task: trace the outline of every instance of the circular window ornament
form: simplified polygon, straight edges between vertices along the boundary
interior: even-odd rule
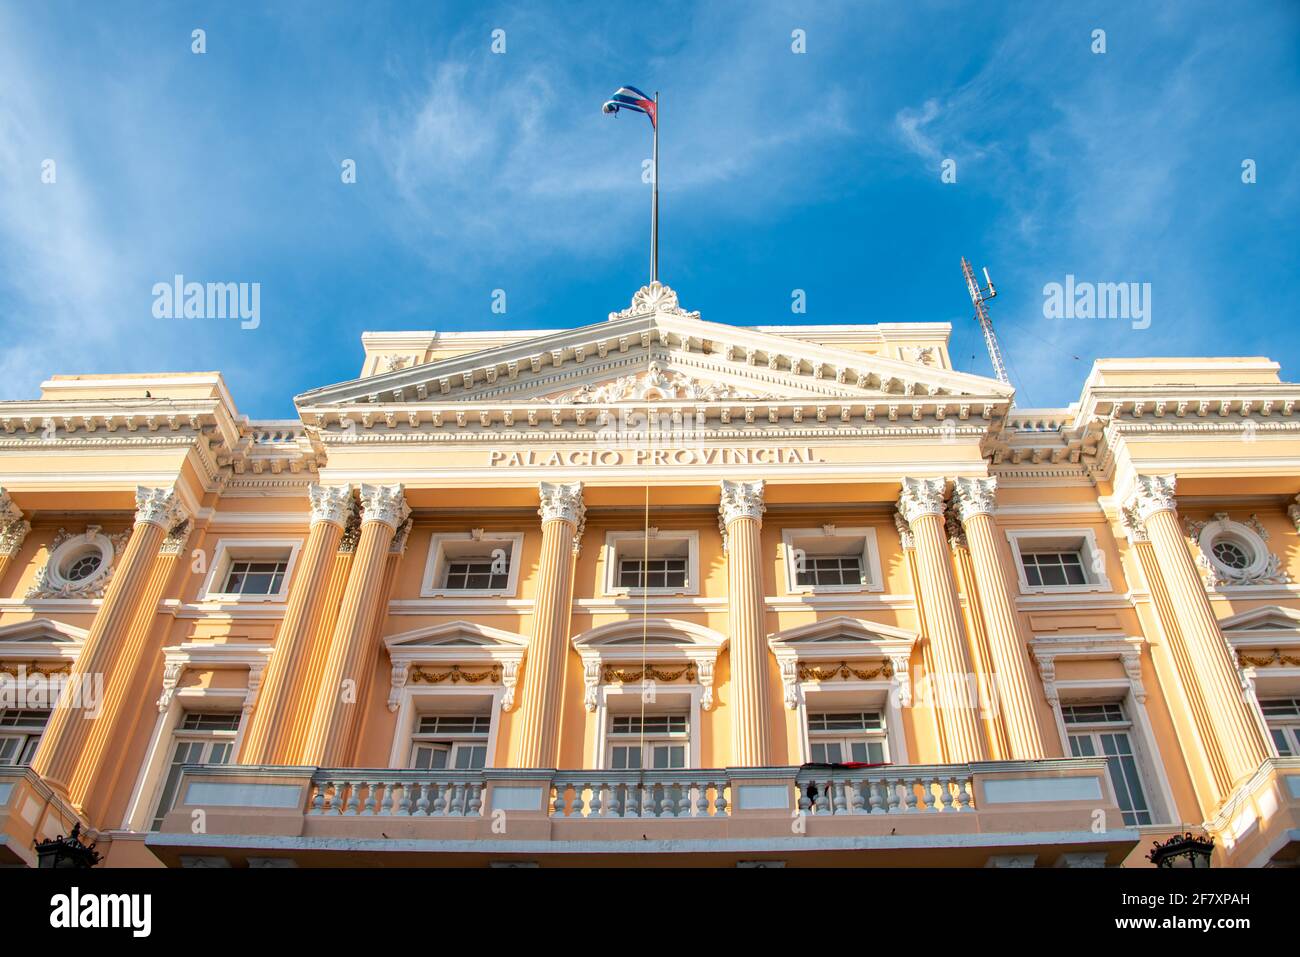
[[[1201,553],[1199,563],[1205,571],[1209,586],[1228,585],[1279,584],[1289,583],[1289,577],[1281,570],[1279,559],[1269,551],[1266,531],[1253,514],[1247,522],[1233,520],[1225,513],[1216,513],[1210,522],[1189,523],[1188,530],[1196,541]]]
[[[37,580],[27,597],[64,598],[78,598],[99,597],[106,586],[115,551],[114,542],[96,526],[90,526],[83,534],[71,535],[61,529],[51,544],[51,552],[48,560],[37,576]]]

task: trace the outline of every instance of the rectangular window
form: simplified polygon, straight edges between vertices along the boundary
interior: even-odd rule
[[[487,740],[491,730],[491,717],[487,715],[437,715],[421,715],[413,738],[410,765],[414,769],[435,770],[476,770],[486,767],[487,755]]]
[[[862,559],[860,555],[837,557],[826,557],[804,556],[801,568],[797,568],[796,578],[798,585],[818,586],[837,585],[859,585],[864,582]]]
[[[1071,754],[1076,757],[1105,757],[1125,826],[1151,825],[1152,816],[1143,786],[1138,757],[1130,739],[1130,727],[1121,705],[1116,703],[1062,707],[1062,716],[1067,728]]]
[[[1083,558],[1081,552],[1023,552],[1021,556],[1027,583],[1034,586],[1084,585],[1088,584],[1084,569]]]
[[[39,743],[50,714],[49,710],[31,709],[0,709],[0,766],[24,766],[29,765]]]
[[[672,770],[686,767],[690,747],[688,715],[663,713],[642,715],[611,715],[608,747],[609,767],[616,770],[639,769]]]
[[[156,812],[152,824],[152,829],[157,830],[176,802],[182,767],[187,764],[202,765],[225,765],[231,762],[234,742],[241,716],[239,712],[186,712],[174,737],[174,744]]]
[[[1300,698],[1260,699],[1260,706],[1271,736],[1280,756],[1285,757],[1300,756]]]
[[[668,594],[698,594],[698,533],[690,530],[653,530],[648,539],[643,532],[627,531],[610,531],[606,533],[604,581],[605,593],[609,595],[632,594],[643,590]]]
[[[509,578],[509,555],[504,553],[496,559],[490,557],[470,558],[459,558],[448,561],[446,577],[442,587],[449,590],[506,589]]]
[[[647,561],[640,559],[622,559],[619,564],[619,588],[684,588],[687,582],[687,558],[679,558],[651,559]]]
[[[844,712],[813,712],[808,715],[809,759],[811,763],[839,764],[848,763],[881,764],[888,762],[887,736],[882,713],[877,711],[848,711]]]
[[[231,565],[225,581],[224,594],[273,595],[280,591],[287,566],[287,561],[257,561],[235,560]]]

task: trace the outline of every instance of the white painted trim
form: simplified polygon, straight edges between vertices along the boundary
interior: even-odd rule
[[[642,692],[642,685],[607,684],[601,683],[594,725],[594,770],[606,770],[607,733],[609,713],[609,699],[614,697],[639,696]],[[700,744],[703,688],[698,683],[664,685],[660,686],[663,690],[657,692],[657,697],[689,696],[688,712],[690,724],[689,751],[687,768],[701,768]],[[660,713],[647,707],[646,714]]]
[[[782,562],[784,567],[786,591],[791,595],[814,596],[873,592],[878,593],[885,589],[879,553],[876,528],[871,526],[840,527],[836,526],[824,526],[820,528],[782,528]],[[795,539],[857,538],[863,537],[863,547],[860,557],[867,582],[858,585],[818,586],[797,584],[795,555]]]
[[[1005,533],[1011,548],[1021,595],[1068,594],[1094,592],[1113,592],[1112,587],[1104,568],[1104,553],[1098,549],[1095,530],[1089,527],[1069,528],[1033,528],[1007,529]],[[1085,585],[1030,585],[1026,578],[1020,544],[1022,540],[1049,539],[1076,539],[1081,539],[1084,547],[1083,564],[1085,575],[1092,579]]]
[[[889,749],[888,760],[891,765],[905,765],[909,763],[905,732],[903,728],[901,703],[894,681],[868,681],[850,680],[823,683],[813,680],[799,681],[798,706],[798,719],[800,730],[801,764],[810,761],[810,736],[808,726],[808,695],[860,694],[872,700],[863,702],[863,709],[875,706],[875,696],[882,696],[880,708],[884,715],[886,737]]]
[[[218,539],[207,575],[198,593],[197,602],[249,604],[247,603],[283,603],[287,600],[297,558],[304,541],[300,538],[249,539],[234,537],[223,537]],[[288,549],[288,558],[280,589],[273,594],[259,595],[231,594],[215,590],[220,582],[222,587],[233,561],[242,559],[244,550],[281,550]]]
[[[486,768],[497,767],[495,759],[501,721],[500,717],[505,690],[502,685],[447,686],[413,685],[408,684],[401,689],[388,765],[389,769],[405,769],[409,767],[409,757],[413,744],[413,737],[419,716],[425,712],[419,707],[423,699],[454,696],[465,698],[489,698],[489,733],[486,743],[487,749]]]
[[[604,570],[602,577],[603,595],[609,598],[634,598],[639,599],[643,596],[698,596],[700,588],[699,535],[698,530],[680,529],[660,529],[651,537],[651,541],[687,541],[687,584],[682,588],[668,587],[634,588],[618,586],[618,543],[626,541],[642,542],[645,538],[644,532],[639,530],[607,530],[601,553]],[[642,555],[642,550],[626,557],[636,558]]]
[[[505,532],[484,530],[477,540],[471,532],[439,532],[432,535],[426,559],[420,593],[423,598],[445,597],[453,599],[474,597],[515,598],[517,592],[524,532]],[[435,584],[445,577],[447,560],[445,549],[446,542],[482,541],[487,546],[505,544],[510,544],[510,556],[507,583],[505,589],[448,589]]]

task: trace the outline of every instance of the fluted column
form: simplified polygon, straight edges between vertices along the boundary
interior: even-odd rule
[[[542,542],[535,599],[532,635],[529,642],[521,702],[518,765],[527,768],[552,768],[557,764],[565,666],[568,649],[573,559],[585,522],[585,505],[582,495],[582,483],[565,484],[541,483],[539,512],[542,522]]]
[[[905,479],[898,508],[912,530],[920,589],[924,592],[923,617],[935,671],[929,676],[932,695],[937,700],[948,762],[964,762],[986,759],[987,749],[970,690],[974,678],[969,651],[962,627],[951,561],[948,554],[943,518],[945,479]]]
[[[32,769],[65,797],[70,797],[70,786],[79,761],[85,760],[93,766],[102,756],[90,753],[86,747],[94,722],[107,713],[95,690],[110,687],[110,675],[146,584],[161,542],[170,530],[186,518],[175,489],[139,487],[136,496],[137,507],[135,523],[122,555],[116,560],[108,587],[69,677],[67,688],[51,717],[32,762]]]
[[[729,635],[731,674],[733,765],[743,767],[765,767],[771,760],[766,629],[760,541],[761,520],[764,509],[764,481],[736,482],[723,480],[719,521],[723,529],[723,545],[727,556]]]
[[[976,588],[984,614],[990,652],[996,675],[996,688],[1012,759],[1028,760],[1046,758],[1046,751],[1034,704],[1029,654],[1014,603],[1010,579],[998,552],[992,517],[996,499],[996,478],[979,479],[957,478],[954,484],[954,504],[964,527],[975,570]]]
[[[2,582],[13,560],[19,552],[31,527],[20,509],[14,504],[5,490],[0,487],[0,582]]]
[[[1233,657],[1206,596],[1204,584],[1189,551],[1176,516],[1175,475],[1161,476],[1139,476],[1129,504],[1143,525],[1158,562],[1158,572],[1164,582],[1177,614],[1178,629],[1198,685],[1213,718],[1212,728],[1228,777],[1221,788],[1222,793],[1258,768],[1269,752],[1266,742],[1245,701]]]
[[[381,614],[388,552],[397,530],[410,516],[402,485],[385,486],[362,484],[360,492],[362,511],[360,537],[329,649],[329,655],[317,695],[315,710],[301,761],[306,764],[336,766],[351,759],[346,752],[361,711],[375,663],[376,618]]]
[[[304,679],[309,659],[309,646],[315,623],[320,616],[322,595],[344,527],[355,508],[350,485],[326,487],[312,483],[308,490],[312,509],[309,533],[292,582],[285,611],[241,751],[240,764],[277,764],[289,761],[288,745],[294,729],[294,711],[300,697],[309,691]]]

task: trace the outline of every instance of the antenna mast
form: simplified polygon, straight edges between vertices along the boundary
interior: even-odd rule
[[[986,303],[998,295],[991,281],[986,266],[983,271],[986,287],[982,290],[966,257],[962,257],[961,266],[976,313],[976,318],[981,328],[996,377],[1002,384],[1011,385]]]

